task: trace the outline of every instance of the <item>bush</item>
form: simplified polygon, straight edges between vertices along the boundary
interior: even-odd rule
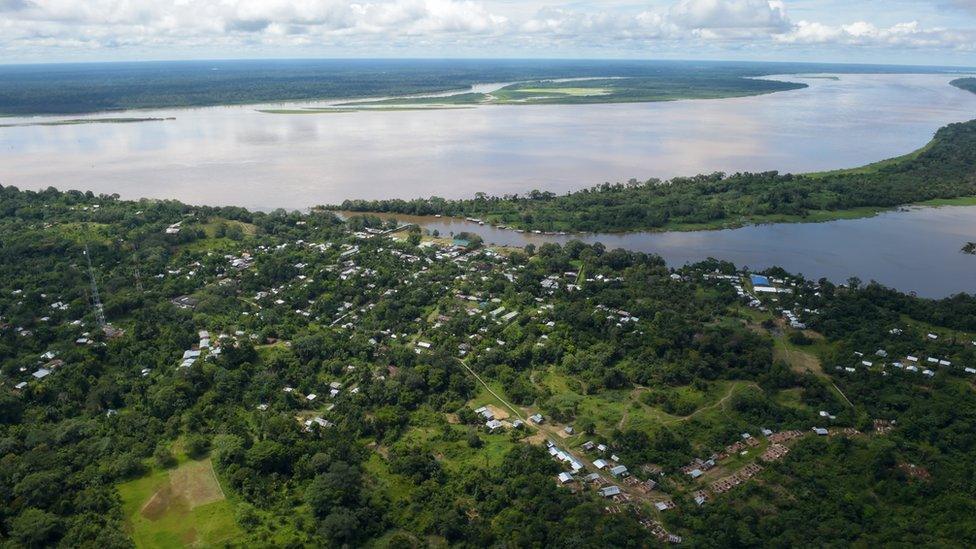
[[[170,448],[168,443],[160,443],[156,448],[153,454],[153,459],[159,467],[166,468],[170,468],[176,464],[176,460]]]
[[[193,459],[200,459],[206,455],[210,448],[210,442],[208,438],[202,435],[196,434],[192,434],[187,436],[184,444],[184,448],[187,456]]]

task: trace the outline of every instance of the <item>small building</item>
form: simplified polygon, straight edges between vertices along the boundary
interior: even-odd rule
[[[615,477],[622,477],[628,475],[628,471],[626,466],[622,465],[618,465],[610,469],[610,473]]]
[[[559,481],[561,484],[565,484],[573,481],[573,477],[571,473],[565,472],[561,472],[558,476]]]
[[[619,495],[622,492],[618,486],[608,486],[599,490],[599,494],[604,497],[607,498]]]
[[[595,466],[598,470],[602,470],[605,469],[608,465],[608,464],[605,460],[601,459],[598,459],[593,462],[594,468]]]
[[[816,427],[812,430],[819,436],[827,436],[829,433],[827,429],[823,428]]]
[[[568,435],[572,435],[574,434],[574,430],[572,426],[567,426],[564,428],[564,432]]]
[[[535,414],[529,417],[529,421],[535,424],[541,424],[545,421],[544,420],[543,416],[540,414]]]
[[[486,422],[486,427],[492,432],[502,428],[503,424],[499,420],[493,419]]]

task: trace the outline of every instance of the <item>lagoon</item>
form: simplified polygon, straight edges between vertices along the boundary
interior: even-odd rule
[[[462,219],[421,216],[391,216],[446,236],[464,231],[481,235],[486,244],[521,247],[549,242],[562,244],[575,239],[591,244],[600,242],[608,249],[620,248],[660,255],[672,267],[714,258],[731,261],[738,266],[760,270],[777,266],[814,280],[826,278],[836,283],[846,283],[849,277],[856,276],[866,282],[873,280],[905,292],[913,292],[922,297],[939,298],[963,292],[976,294],[976,256],[961,253],[961,247],[967,241],[976,240],[976,206],[943,206],[939,207],[913,207],[884,212],[873,217],[814,223],[785,223],[756,225],[733,229],[687,232],[644,232],[609,234],[552,235],[525,233],[470,222]]]

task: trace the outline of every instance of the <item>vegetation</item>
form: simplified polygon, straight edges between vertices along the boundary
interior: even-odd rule
[[[852,215],[862,216],[879,209],[927,201],[976,196],[976,125],[975,121],[948,125],[937,132],[932,142],[919,151],[892,161],[877,163],[865,168],[807,175],[780,174],[776,172],[702,175],[663,182],[654,180],[603,185],[562,195],[535,190],[525,195],[489,196],[479,193],[474,199],[450,200],[438,198],[407,200],[347,200],[338,207],[344,210],[428,215],[433,214],[480,218],[490,222],[518,228],[552,231],[605,231],[708,229],[771,221],[817,221]]]
[[[654,96],[655,100],[690,97],[724,97],[773,91],[793,87],[782,83],[746,80],[742,78],[779,74],[839,72],[919,72],[917,67],[733,62],[522,60],[241,60],[235,61],[205,61],[81,64],[7,65],[0,68],[0,115],[72,114],[105,111],[281,102],[391,97],[451,91],[463,92],[475,84],[487,82],[520,82],[570,78],[634,77],[635,90],[614,87],[618,100],[641,100],[639,96]],[[594,97],[578,96],[572,101],[590,101]],[[505,93],[523,94],[515,88]]]
[[[950,84],[964,90],[976,93],[976,78],[963,78],[951,81]]]
[[[500,252],[471,241],[454,245],[371,216],[339,220],[327,211],[264,213],[49,190],[36,192],[0,187],[0,496],[0,539],[7,546],[105,547],[203,545],[280,546],[514,546],[642,547],[667,543],[669,533],[694,546],[900,544],[963,546],[976,545],[976,394],[970,369],[976,362],[976,297],[961,295],[938,301],[923,300],[853,279],[843,286],[766,270],[778,293],[755,293],[747,274],[715,259],[672,270],[659,257],[575,242]],[[581,471],[563,487],[555,477],[569,468],[546,451],[546,441],[580,461]],[[799,433],[781,444],[789,453],[764,462],[759,456],[778,448],[760,430]],[[729,492],[716,490],[715,482],[757,464],[763,467]],[[716,465],[697,480],[681,471],[692,459],[715,455]],[[624,482],[592,464],[613,454],[634,481]],[[605,499],[581,478],[590,473],[628,496]],[[90,279],[95,278],[107,324],[100,324]],[[910,355],[931,374],[909,371]],[[539,412],[544,423],[515,424]],[[811,427],[829,427],[830,436],[815,436]],[[487,426],[482,407],[501,422]],[[584,443],[606,444],[606,454]]]
[[[434,106],[492,104],[498,105],[533,104],[567,104],[612,103],[666,101],[684,99],[702,99],[736,97],[804,88],[805,84],[793,83],[723,74],[669,73],[659,75],[618,78],[594,78],[568,82],[560,80],[530,81],[510,85],[489,93],[470,93],[444,97],[393,98],[375,101],[343,104],[348,107],[361,106],[394,106],[423,105]]]

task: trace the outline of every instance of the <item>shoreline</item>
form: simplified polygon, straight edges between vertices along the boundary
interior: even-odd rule
[[[816,212],[809,217],[781,215],[775,215],[760,219],[738,220],[720,224],[692,225],[687,224],[635,230],[617,231],[541,231],[516,228],[502,224],[493,223],[486,219],[482,225],[468,218],[448,215],[416,215],[393,212],[371,211],[358,211],[319,207],[309,208],[313,210],[329,211],[343,218],[358,216],[374,216],[383,218],[412,219],[424,219],[432,222],[441,221],[459,222],[538,237],[557,236],[579,236],[606,235],[621,236],[639,234],[682,233],[706,232],[741,229],[746,227],[783,224],[814,224],[871,218],[886,213],[896,212],[913,208],[976,207],[976,196],[948,199],[938,199],[889,207],[868,207],[846,210]]]

